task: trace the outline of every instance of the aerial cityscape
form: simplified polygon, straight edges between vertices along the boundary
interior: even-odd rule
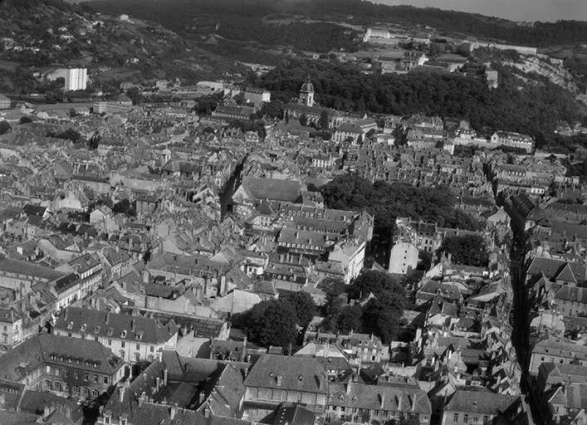
[[[587,425],[587,26],[577,2],[575,20],[508,17],[505,6],[492,16],[380,1],[348,0],[4,0],[0,6],[0,425],[506,425]]]

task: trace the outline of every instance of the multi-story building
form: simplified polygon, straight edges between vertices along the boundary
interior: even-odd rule
[[[97,341],[70,338],[49,334],[41,334],[33,337],[9,351],[0,357],[0,373],[3,379],[25,385],[29,389],[49,391],[65,397],[73,397],[83,399],[94,399],[103,394],[125,376],[125,362]]]
[[[326,408],[328,395],[328,377],[326,371],[320,362],[314,358],[265,354],[256,362],[247,375],[244,382],[246,388],[244,398],[244,410],[243,419],[255,421],[265,417],[272,412],[284,401],[296,402],[302,404],[307,408],[318,413],[324,413]]]
[[[23,338],[23,316],[12,307],[0,307],[0,327],[1,331],[0,340],[0,351],[6,351],[22,342]]]
[[[516,423],[507,421],[505,413],[514,405],[520,401],[520,397],[499,394],[488,391],[478,391],[459,389],[452,396],[443,411],[441,425],[459,425],[505,423]]]
[[[568,364],[587,365],[587,347],[573,342],[554,338],[550,338],[539,342],[533,348],[530,361],[529,372],[534,376],[538,375],[541,363],[549,362],[563,365]]]
[[[389,263],[388,272],[394,274],[400,274],[404,275],[408,273],[412,270],[415,270],[418,264],[419,252],[418,248],[413,244],[409,242],[399,242],[394,244],[391,250]]]
[[[165,327],[157,320],[151,318],[106,312],[74,307],[69,307],[56,321],[54,329],[55,334],[74,338],[95,340],[103,344],[129,363],[134,363],[147,361],[152,362],[165,349],[175,350],[178,336],[178,329],[174,322]]]
[[[11,105],[11,100],[7,97],[1,94],[0,95],[0,109],[9,109]]]
[[[70,272],[55,282],[55,290],[58,295],[56,303],[56,309],[60,310],[70,305],[77,300],[81,300],[95,291],[102,282],[103,269],[102,264],[97,255],[89,254],[84,254],[68,263],[59,269],[65,272]]]
[[[382,423],[393,421],[398,421],[410,419],[415,420],[422,425],[430,423],[432,410],[430,401],[425,391],[415,386],[368,385],[363,383],[352,382],[344,383],[331,383],[329,392],[326,415],[329,420],[349,422],[357,424],[378,422]]]
[[[86,68],[70,68],[66,70],[65,77],[65,91],[71,91],[84,90],[87,88],[88,76]]]

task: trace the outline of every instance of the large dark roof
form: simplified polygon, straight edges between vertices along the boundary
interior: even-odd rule
[[[68,307],[63,315],[60,316],[55,325],[55,329],[70,332],[80,332],[88,335],[106,337],[153,344],[162,344],[170,340],[177,331],[177,327],[171,323],[167,326],[163,326],[158,320],[140,316],[133,316],[126,314],[119,314],[102,311],[72,307]]]
[[[325,369],[316,359],[303,357],[273,355],[267,354],[260,357],[247,376],[244,386],[253,387],[269,388],[312,392],[317,393],[327,393],[328,389],[328,380]]]
[[[286,201],[298,203],[301,203],[302,199],[302,186],[300,182],[291,180],[271,179],[247,177],[243,179],[242,185],[250,195],[259,200],[268,199],[266,200]]]

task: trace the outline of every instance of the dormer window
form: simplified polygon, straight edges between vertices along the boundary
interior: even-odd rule
[[[80,330],[81,332],[85,332],[86,328],[86,324],[84,324],[86,323],[82,324]]]
[[[121,332],[121,338],[125,338],[127,334],[127,332],[128,331],[124,330]]]
[[[137,335],[137,339],[140,340],[141,340],[143,335],[143,331],[139,331]]]
[[[100,331],[100,326],[94,326],[93,331],[94,334],[98,334]]]
[[[67,329],[70,330],[74,329],[73,328],[73,323],[71,320],[67,325]]]
[[[107,334],[108,336],[112,336],[113,334],[114,329],[111,327],[110,326],[107,330]]]

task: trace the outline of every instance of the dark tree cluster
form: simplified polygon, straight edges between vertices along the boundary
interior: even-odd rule
[[[82,137],[80,133],[76,131],[71,128],[68,129],[60,133],[50,132],[46,136],[49,137],[57,138],[65,140],[69,140],[75,144],[79,143],[81,141]]]
[[[311,296],[305,292],[299,292],[289,297],[262,301],[246,312],[233,315],[231,320],[233,325],[243,330],[251,341],[265,347],[276,346],[285,348],[296,344],[298,333],[298,327],[305,328],[313,318],[316,311],[316,307]]]
[[[380,337],[385,343],[389,343],[398,336],[401,318],[407,303],[404,288],[387,273],[369,270],[364,270],[347,288],[342,281],[331,279],[324,281],[321,286],[326,295],[326,302],[324,308],[325,318],[322,325],[324,331],[347,333],[351,331],[369,333]],[[346,305],[346,299],[357,301],[363,300],[371,295],[370,300],[362,306],[356,303]]]
[[[485,267],[489,260],[486,243],[481,235],[472,235],[454,236],[446,237],[438,250],[439,254],[450,255],[453,263],[469,266]]]
[[[124,199],[113,205],[112,211],[115,213],[119,213],[124,214],[130,217],[134,217],[137,215],[135,207],[128,199]]]
[[[320,188],[326,204],[330,208],[348,210],[366,210],[375,217],[375,232],[384,235],[383,238],[390,238],[394,228],[396,217],[406,216],[414,219],[437,223],[441,226],[471,230],[479,230],[482,225],[467,213],[455,207],[456,198],[447,187],[417,187],[402,183],[389,183],[382,181],[372,183],[356,174],[347,174],[336,178]]]

